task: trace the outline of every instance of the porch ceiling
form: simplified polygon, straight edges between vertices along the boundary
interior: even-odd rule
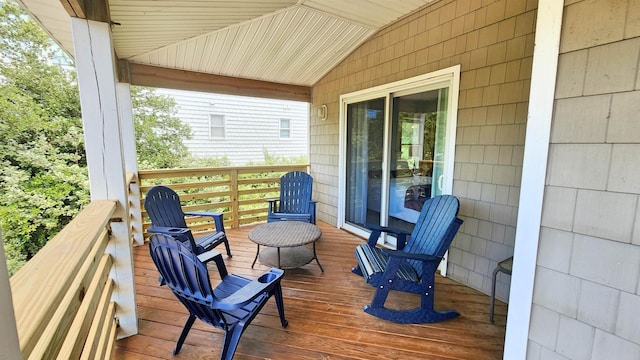
[[[304,86],[311,86],[379,29],[435,0],[407,0],[392,2],[385,0],[246,0],[239,1],[203,0],[110,0],[109,12],[112,23],[114,48],[119,59],[132,63],[225,76]],[[22,4],[69,54],[73,54],[70,18],[62,3],[70,3],[75,1],[21,0]]]

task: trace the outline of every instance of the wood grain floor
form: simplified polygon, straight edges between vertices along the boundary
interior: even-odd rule
[[[504,345],[506,305],[499,301],[496,306],[496,325],[488,322],[489,297],[449,279],[437,276],[436,309],[454,309],[462,314],[459,318],[436,324],[396,324],[373,317],[363,312],[362,307],[370,302],[374,289],[350,271],[355,262],[352,250],[362,239],[324,223],[320,223],[323,234],[317,245],[318,256],[325,271],[321,272],[315,261],[298,269],[287,270],[283,282],[285,313],[290,325],[284,329],[280,326],[273,300],[268,303],[242,336],[235,359],[272,359],[277,360],[328,359],[501,359]],[[148,254],[147,246],[134,248],[134,256],[139,324],[139,334],[117,342],[113,359],[218,359],[223,336],[221,331],[199,321],[193,326],[180,353],[175,357],[171,354],[188,313],[168,289],[157,284],[157,272]],[[225,259],[229,272],[256,277],[268,268],[258,263],[251,269],[257,247],[246,238],[252,226],[228,231],[233,258]],[[387,304],[396,308],[411,308],[420,302],[417,295],[393,292]],[[213,283],[216,278],[215,266],[209,266]]]

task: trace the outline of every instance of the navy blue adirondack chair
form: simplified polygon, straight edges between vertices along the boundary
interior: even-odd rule
[[[452,310],[442,311],[434,311],[435,273],[439,264],[463,221],[457,217],[459,203],[456,197],[449,195],[443,195],[426,200],[413,230],[407,241],[408,233],[381,226],[371,227],[372,232],[367,242],[356,247],[355,254],[359,266],[353,268],[352,272],[365,277],[367,282],[376,288],[371,304],[364,307],[364,311],[379,318],[399,323],[428,323],[442,321],[459,316],[458,312]],[[421,294],[421,306],[413,309],[405,310],[388,309],[384,305],[390,290]],[[398,250],[384,249],[376,246],[377,241],[382,232],[394,234],[397,238]]]
[[[144,205],[147,212],[151,220],[152,224],[146,231],[150,233],[159,233],[169,235],[187,244],[197,255],[210,250],[219,245],[224,243],[228,257],[232,257],[228,240],[225,233],[222,213],[210,212],[183,212],[178,194],[173,190],[166,186],[159,185],[151,188],[146,195]],[[215,232],[195,238],[186,223],[185,216],[189,216],[212,217],[215,224]]]
[[[220,359],[229,360],[233,358],[241,336],[251,322],[255,318],[271,296],[274,296],[282,327],[289,325],[284,315],[284,306],[281,285],[281,280],[284,274],[283,270],[272,268],[256,279],[250,279],[237,275],[228,273],[221,255],[213,250],[198,256],[182,243],[174,238],[163,234],[153,234],[150,239],[150,255],[166,284],[189,312],[189,316],[178,339],[173,354],[178,354],[196,318],[225,331]],[[212,288],[207,268],[203,261],[211,261],[216,262],[221,281],[216,287]]]
[[[280,195],[279,199],[268,199],[269,204],[267,222],[295,220],[296,221],[303,221],[315,224],[316,220],[316,201],[312,200],[312,193],[313,179],[309,174],[299,171],[293,171],[282,176],[280,180]]]

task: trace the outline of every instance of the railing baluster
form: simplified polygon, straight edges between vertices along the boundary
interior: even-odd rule
[[[239,210],[238,201],[239,197],[238,182],[238,169],[231,169],[229,173],[230,187],[230,199],[231,203],[230,208],[232,223],[232,227],[235,228],[239,227],[240,223],[239,222],[240,215],[239,214]]]
[[[141,195],[145,193],[154,185],[163,184],[171,187],[180,194],[184,211],[216,211],[225,212],[225,228],[236,228],[243,225],[266,221],[267,209],[265,198],[279,196],[279,177],[288,171],[308,171],[309,164],[287,165],[243,166],[231,167],[139,170],[138,177]],[[199,218],[188,222],[194,232],[205,232],[212,229],[212,223],[202,222]],[[144,210],[142,214],[145,221],[143,225],[143,231],[150,225]],[[145,201],[141,198],[141,205]],[[269,174],[265,178],[263,174]]]

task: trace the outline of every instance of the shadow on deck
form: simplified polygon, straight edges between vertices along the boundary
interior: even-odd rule
[[[491,324],[488,319],[490,297],[447,278],[437,276],[436,309],[454,309],[462,314],[459,318],[436,324],[396,324],[373,317],[363,312],[362,307],[370,302],[374,289],[361,278],[350,271],[355,262],[353,250],[362,239],[324,223],[320,223],[323,234],[317,245],[318,257],[326,272],[322,273],[315,261],[298,269],[287,270],[283,282],[285,313],[290,325],[285,329],[281,328],[273,299],[269,302],[244,333],[234,359],[275,359],[279,360],[324,359],[501,359],[504,345],[506,305],[500,302],[496,303],[496,324]],[[186,340],[180,354],[174,357],[172,352],[187,315],[186,311],[166,287],[160,287],[157,282],[158,274],[149,256],[147,246],[134,248],[134,258],[139,325],[139,335],[120,340],[116,344],[114,359],[170,359],[219,358],[223,332],[197,321]],[[229,259],[224,256],[229,272],[256,277],[268,268],[258,263],[251,269],[256,247],[247,236],[253,225],[228,231],[233,258]],[[420,303],[417,295],[392,292],[387,304],[399,308],[411,308]],[[210,271],[213,284],[217,275],[215,271]]]

